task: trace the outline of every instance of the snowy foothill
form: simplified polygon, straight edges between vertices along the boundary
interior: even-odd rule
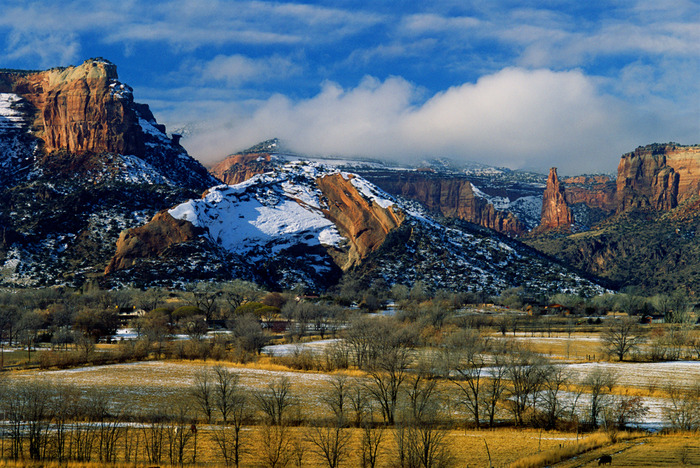
[[[227,250],[239,254],[249,254],[264,246],[275,254],[296,244],[338,246],[344,241],[333,222],[326,218],[322,210],[324,206],[323,195],[316,185],[315,179],[339,172],[318,164],[298,161],[285,163],[278,171],[257,175],[237,185],[212,187],[202,199],[188,201],[169,210],[170,215],[177,219],[187,220],[198,227],[204,228],[212,240]],[[386,194],[363,179],[349,174],[342,174],[366,199],[383,207],[394,205]]]

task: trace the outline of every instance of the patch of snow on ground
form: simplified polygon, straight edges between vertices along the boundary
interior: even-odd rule
[[[281,344],[277,345],[269,345],[262,348],[262,353],[272,356],[286,356],[291,355],[297,352],[305,351],[309,351],[313,353],[318,353],[323,351],[328,346],[341,340],[338,339],[327,339],[323,340],[319,340],[302,343]]]
[[[131,155],[121,155],[124,171],[121,172],[124,181],[131,183],[167,184],[170,185],[170,182],[164,177],[152,166],[138,157]]]
[[[162,131],[155,127],[152,123],[141,117],[139,117],[139,124],[142,128],[143,132],[156,138],[159,140],[166,142],[168,141],[167,135],[165,135]]]
[[[623,386],[641,386],[652,384],[659,386],[672,382],[674,386],[688,388],[700,381],[700,361],[674,361],[670,362],[635,363],[623,362],[604,362],[573,364],[565,365],[576,379],[582,379],[595,369],[600,368],[609,372],[616,377],[617,384]]]

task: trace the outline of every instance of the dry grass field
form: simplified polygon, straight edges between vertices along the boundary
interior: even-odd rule
[[[579,438],[578,442],[575,434],[526,430],[501,429],[490,431],[449,431],[445,438],[454,467],[489,467],[489,452],[491,466],[512,468],[545,467],[571,468],[597,466],[600,455],[611,454],[615,467],[675,467],[696,466],[700,464],[700,441],[696,434],[646,435],[630,434],[629,439],[610,444],[607,435],[598,433]],[[288,444],[287,449],[288,455],[294,459],[300,451],[302,466],[308,467],[325,466],[308,438],[309,428],[294,427],[287,429]],[[241,460],[241,468],[253,468],[263,466],[265,455],[263,427],[249,427],[244,433],[245,451]],[[224,462],[210,437],[210,430],[202,429],[199,436],[197,462],[200,466],[225,467]],[[347,429],[350,438],[345,456],[340,464],[341,468],[361,466],[360,453],[360,429]],[[377,466],[384,468],[396,466],[395,442],[393,430],[387,430],[383,435]],[[43,462],[39,464],[21,461],[0,461],[0,467],[40,466],[44,468],[56,467],[89,468],[104,466],[98,463],[61,463]],[[152,466],[143,455],[129,463],[119,462],[110,465],[117,467]],[[192,451],[188,449],[185,460],[191,461]],[[296,466],[296,460],[290,459],[288,466]],[[170,465],[166,458],[159,465],[164,466]],[[553,461],[566,456],[563,461]]]
[[[569,460],[553,465],[559,468],[571,468],[597,466],[599,457],[604,454],[611,454],[613,461],[612,466],[619,467],[683,467],[700,465],[700,436],[695,433],[681,434],[671,434],[653,435],[619,443],[587,452]]]

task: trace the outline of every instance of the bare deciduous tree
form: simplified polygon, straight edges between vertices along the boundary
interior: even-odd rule
[[[195,373],[193,385],[190,390],[190,394],[195,401],[197,406],[204,415],[206,419],[207,423],[211,423],[214,406],[214,385],[212,373],[209,368],[204,368]]]
[[[668,384],[665,389],[669,396],[669,402],[663,409],[664,417],[673,429],[690,431],[700,429],[700,384],[696,384],[689,389],[687,389],[675,384]]]
[[[341,462],[346,458],[349,452],[349,444],[351,436],[339,419],[336,423],[330,426],[316,426],[308,430],[307,434],[307,438],[312,447],[310,450],[330,468],[337,468]]]
[[[291,443],[291,437],[288,426],[282,425],[277,425],[265,424],[261,429],[260,437],[261,441],[261,449],[259,453],[260,464],[266,468],[284,468],[289,464],[292,458]]]
[[[616,379],[612,373],[600,367],[597,367],[585,377],[583,383],[589,389],[591,397],[589,416],[589,422],[592,427],[597,427],[599,416],[608,403],[610,393],[615,385]]]
[[[233,410],[241,404],[242,394],[239,385],[240,376],[236,373],[229,370],[221,366],[217,366],[212,369],[213,373],[213,399],[214,405],[221,415],[224,423],[227,423]]]
[[[287,410],[294,404],[294,400],[291,394],[291,382],[287,377],[283,377],[270,382],[265,390],[257,391],[254,395],[257,404],[259,408],[268,418],[269,424],[274,425],[281,425],[285,422]]]
[[[637,319],[631,317],[626,318],[612,319],[603,333],[601,338],[605,352],[612,356],[616,356],[620,361],[624,360],[625,356],[638,347],[643,341],[643,336],[639,327]]]

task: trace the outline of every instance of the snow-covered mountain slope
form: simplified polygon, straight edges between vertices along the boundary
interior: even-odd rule
[[[374,160],[298,155],[286,149],[279,140],[273,139],[258,144],[246,150],[231,155],[211,167],[210,172],[226,183],[233,184],[242,182],[256,174],[266,172],[289,161],[299,159],[344,171],[356,173],[394,195],[406,197],[420,202],[435,214],[451,218],[456,217],[513,236],[522,236],[539,224],[545,180],[544,175],[492,167],[474,163],[459,163],[444,159],[435,159],[424,161],[417,165],[397,164],[384,161]]]
[[[284,166],[276,173],[260,174],[238,185],[213,187],[200,200],[193,200],[170,209],[169,214],[177,219],[189,221],[195,226],[205,228],[211,240],[230,252],[247,256],[254,261],[259,261],[270,254],[275,255],[297,244],[309,246],[326,246],[339,247],[343,239],[334,224],[322,212],[322,191],[315,186],[314,180],[327,174],[319,166],[292,163]]]
[[[188,222],[202,231],[200,237],[188,242],[199,247],[206,245],[216,263],[229,263],[216,274],[234,271],[274,287],[290,287],[299,282],[313,289],[324,289],[334,284],[343,275],[354,275],[369,283],[381,279],[390,285],[399,283],[410,285],[421,280],[430,287],[497,293],[509,287],[520,286],[539,294],[559,290],[577,292],[599,292],[602,288],[544,257],[516,241],[503,237],[494,238],[492,232],[459,222],[446,226],[433,219],[414,202],[393,197],[359,176],[317,163],[289,162],[269,173],[257,175],[241,184],[214,187],[201,199],[188,201],[167,211],[175,219]],[[145,272],[156,265],[156,258],[171,255],[173,244],[159,250],[155,249],[143,259],[109,275],[116,281],[125,276],[182,281],[181,269],[158,268],[158,274]],[[381,240],[368,249],[358,249],[361,259],[353,263],[343,262],[341,254],[355,246],[368,231],[384,231]],[[373,224],[371,220],[383,214],[393,216],[394,224]],[[342,212],[334,211],[343,197],[363,201],[343,204]],[[139,240],[126,235],[124,244],[139,245]],[[331,190],[329,184],[341,185],[340,190]],[[173,261],[171,256],[169,262],[182,265],[187,261]],[[188,276],[193,269],[186,266]]]

